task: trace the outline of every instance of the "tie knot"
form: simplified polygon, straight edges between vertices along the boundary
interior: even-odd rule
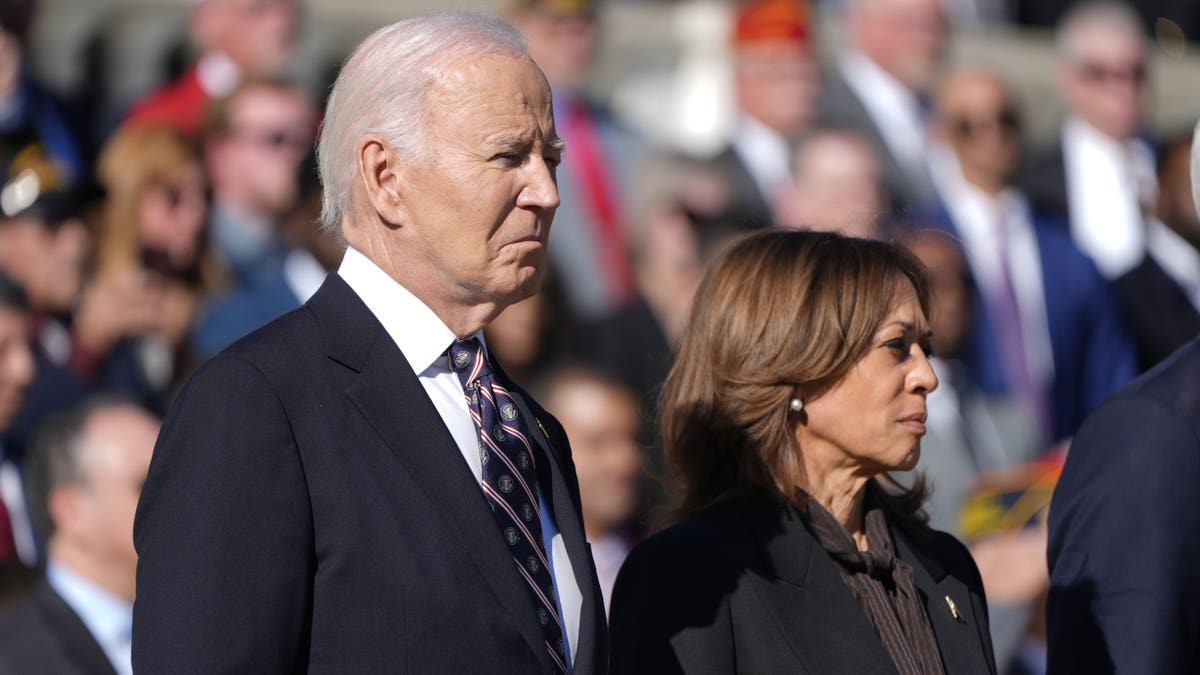
[[[482,377],[493,375],[480,341],[473,337],[465,340],[456,340],[447,350],[450,369],[457,374],[464,388]]]

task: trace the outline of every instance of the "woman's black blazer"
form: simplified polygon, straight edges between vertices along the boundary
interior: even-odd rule
[[[831,556],[819,545],[794,508],[769,505],[725,507],[664,530],[640,544],[627,558],[614,588],[611,613],[612,674],[720,673],[893,675],[897,672],[877,634],[840,575]],[[966,548],[947,533],[931,532],[926,538],[909,533],[888,517],[898,556],[912,566],[948,675],[997,673],[989,633],[986,603],[978,570]]]

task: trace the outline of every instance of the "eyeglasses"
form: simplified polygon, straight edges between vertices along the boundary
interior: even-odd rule
[[[1140,61],[1120,67],[1114,67],[1107,64],[1091,61],[1082,61],[1076,64],[1075,69],[1085,81],[1091,84],[1102,85],[1114,83],[1126,83],[1141,87],[1146,80],[1148,74],[1146,64]]]
[[[286,129],[270,129],[264,130],[236,129],[230,131],[230,137],[246,143],[262,146],[273,151],[285,149],[301,152],[305,152],[311,149],[312,140],[309,135]]]
[[[1019,134],[1022,128],[1022,123],[1020,115],[1014,108],[1006,106],[990,116],[972,118],[964,115],[951,117],[949,124],[953,134],[959,138],[966,141],[975,140],[990,130],[997,130],[1004,136],[1010,138]]]

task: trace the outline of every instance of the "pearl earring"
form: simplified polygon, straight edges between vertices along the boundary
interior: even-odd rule
[[[793,397],[790,402],[790,409],[794,412],[800,412],[803,407],[803,403],[802,399],[798,397]]]

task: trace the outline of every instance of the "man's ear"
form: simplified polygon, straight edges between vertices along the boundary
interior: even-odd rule
[[[52,487],[47,496],[47,508],[50,518],[53,522],[56,532],[60,532],[73,539],[79,538],[81,528],[86,528],[86,521],[82,518],[84,506],[81,502],[81,486],[73,483],[66,483]]]
[[[398,157],[379,136],[370,135],[361,139],[357,147],[358,172],[368,201],[381,220],[393,226],[399,226],[403,220],[402,179]]]

